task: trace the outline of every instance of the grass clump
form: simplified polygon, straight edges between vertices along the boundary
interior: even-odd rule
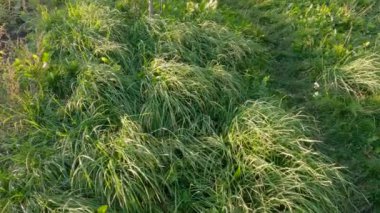
[[[345,192],[350,188],[350,184],[344,180],[336,167],[328,163],[324,157],[310,148],[315,141],[308,138],[305,134],[308,130],[301,121],[302,117],[298,115],[291,115],[270,103],[263,101],[254,101],[246,103],[233,121],[227,135],[228,139],[231,143],[233,154],[237,159],[237,167],[234,176],[238,183],[237,189],[241,193],[239,197],[245,201],[247,210],[255,210],[266,212],[288,211],[293,212],[309,212],[319,211],[340,212],[353,207],[348,201]],[[241,187],[246,185],[252,187]]]
[[[159,30],[156,36],[158,36],[158,52],[164,59],[178,59],[186,63],[191,63],[199,66],[204,67],[211,63],[224,65],[229,67],[238,68],[237,66],[245,63],[248,58],[264,52],[264,48],[257,44],[240,36],[213,22],[206,22],[208,21],[195,25],[192,23],[179,23],[158,24],[164,27]]]
[[[223,66],[219,65],[203,68],[197,66],[180,63],[173,61],[166,61],[162,59],[155,59],[145,73],[145,79],[142,83],[142,93],[146,97],[141,112],[142,122],[149,132],[162,128],[166,128],[170,130],[185,129],[207,133],[211,132],[216,128],[218,123],[223,123],[223,115],[229,114],[234,107],[244,98],[244,81],[238,74],[231,71],[226,71]]]
[[[335,70],[331,80],[335,87],[354,95],[358,97],[368,94],[377,94],[380,90],[380,60],[379,56],[375,55],[370,55],[366,56],[363,56],[351,61],[340,67]]]
[[[123,22],[122,24],[123,17],[121,13],[117,10],[99,2],[95,1],[88,2],[83,1],[78,3],[71,2],[67,2],[65,7],[49,12],[47,8],[42,9],[41,15],[37,22],[37,30],[45,33],[42,40],[44,51],[49,53],[53,57],[63,61],[68,59],[73,60],[75,59],[88,60],[95,56],[98,58],[105,57],[111,53],[123,53],[127,48],[119,42],[121,37],[123,37]],[[37,49],[42,48],[37,46]]]
[[[41,16],[29,23],[37,29],[27,37],[29,42],[10,67],[15,68],[20,87],[18,107],[13,109],[5,105],[0,105],[0,118],[4,118],[7,128],[0,126],[6,137],[0,137],[0,210],[6,212],[51,212],[58,211],[91,212],[106,208],[111,212],[279,212],[336,212],[352,210],[350,199],[356,192],[336,167],[330,164],[324,156],[313,149],[309,129],[302,123],[302,116],[290,114],[271,103],[259,100],[244,102],[263,93],[251,89],[262,87],[253,80],[258,69],[266,65],[269,56],[268,49],[240,34],[209,20],[200,20],[183,22],[161,18],[130,17],[129,8],[122,8],[123,2],[114,3],[107,1],[69,1],[54,10],[41,9]]]
[[[164,194],[159,186],[162,180],[160,176],[159,151],[154,147],[158,144],[154,139],[143,133],[136,123],[127,118],[123,118],[121,122],[122,124],[119,131],[114,136],[110,135],[106,135],[94,143],[90,145],[91,148],[83,150],[79,155],[75,156],[71,173],[70,181],[72,190],[86,194],[90,193],[93,198],[101,198],[101,201],[114,208],[120,208],[129,211],[138,211],[143,209],[158,210],[160,201],[163,199]]]
[[[137,108],[139,105],[139,95],[136,84],[128,75],[124,74],[120,67],[116,65],[98,64],[88,64],[76,77],[76,81],[72,85],[72,90],[71,94],[67,100],[64,109],[66,113],[80,113],[88,111],[98,111],[97,107],[104,109],[102,112],[102,116],[107,115],[108,119],[113,120],[118,120],[119,117],[124,114],[131,114],[136,113]]]

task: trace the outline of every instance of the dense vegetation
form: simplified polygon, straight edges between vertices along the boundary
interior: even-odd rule
[[[113,0],[47,1],[0,0],[0,53],[1,57],[0,104],[0,212],[375,212],[380,211],[380,138],[380,3],[376,0],[291,0],[252,0],[154,1],[155,16],[148,16],[148,1]]]

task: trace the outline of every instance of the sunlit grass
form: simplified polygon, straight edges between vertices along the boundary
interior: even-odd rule
[[[227,136],[231,142],[234,156],[237,156],[239,164],[235,174],[243,183],[253,186],[239,189],[249,198],[249,207],[263,211],[293,211],[297,212],[316,211],[340,212],[344,209],[352,208],[349,200],[340,192],[346,192],[352,187],[341,175],[336,167],[328,163],[324,157],[310,148],[315,141],[305,136],[310,129],[302,123],[302,116],[287,114],[281,109],[266,101],[256,101],[246,103],[233,121]]]
[[[358,97],[368,94],[378,94],[380,90],[380,56],[372,54],[359,57],[353,60],[349,61],[344,65],[333,70],[330,77],[330,81],[334,84],[335,87],[343,90]]]
[[[262,82],[255,74],[271,59],[268,48],[220,24],[209,20],[183,21],[161,18],[133,17],[122,9],[123,2],[114,3],[99,1],[68,1],[60,8],[52,10],[41,8],[41,14],[29,24],[36,29],[31,33],[24,48],[19,48],[9,66],[13,70],[11,78],[17,82],[16,107],[5,104],[0,105],[0,134],[0,211],[5,212],[94,212],[101,206],[106,206],[110,212],[284,212],[338,212],[356,210],[351,199],[362,196],[336,166],[330,163],[329,159],[314,149],[313,130],[306,126],[302,115],[289,112],[271,101],[250,100],[262,93],[251,88],[260,88]],[[378,89],[369,71],[379,64],[372,56],[340,67],[345,73],[337,82],[341,86],[355,90],[359,88],[374,92]]]
[[[143,125],[150,131],[154,131],[162,128],[166,128],[172,130],[185,129],[200,133],[211,133],[216,126],[224,122],[222,117],[231,112],[231,110],[244,98],[244,82],[238,74],[231,71],[225,70],[223,66],[216,65],[205,68],[183,64],[173,61],[166,61],[162,59],[155,59],[145,73],[145,79],[142,83],[142,94],[145,98],[145,102],[142,106],[141,116]]]

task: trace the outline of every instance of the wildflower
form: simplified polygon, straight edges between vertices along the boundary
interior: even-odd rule
[[[206,4],[205,8],[208,9],[215,10],[217,7],[218,1],[216,0],[211,0]]]
[[[48,67],[48,63],[46,62],[44,62],[42,68],[45,69]]]
[[[314,82],[314,89],[317,90],[321,87],[320,86],[318,82]]]
[[[315,98],[320,96],[319,92],[318,91],[314,93],[313,96]]]

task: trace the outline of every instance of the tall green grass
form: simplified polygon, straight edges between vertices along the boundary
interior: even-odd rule
[[[161,18],[131,18],[124,10],[108,1],[72,1],[55,10],[41,9],[41,14],[31,24],[36,30],[29,35],[29,43],[18,54],[13,64],[20,86],[17,109],[5,104],[0,106],[1,130],[6,135],[0,138],[0,208],[2,212],[92,212],[106,206],[110,212],[283,212],[338,212],[356,209],[351,202],[352,197],[360,196],[337,168],[324,156],[313,149],[312,131],[304,124],[302,115],[293,115],[270,101],[249,100],[262,93],[251,89],[261,87],[253,75],[269,58],[268,49],[242,35],[209,20],[183,21]]]
[[[155,59],[152,64],[148,69],[145,75],[146,80],[142,81],[142,93],[145,98],[144,103],[141,110],[142,122],[148,131],[153,131],[162,128],[174,131],[181,129],[189,130],[200,133],[212,133],[217,126],[225,122],[221,115],[227,115],[243,100],[244,94],[244,82],[241,77],[235,72],[231,71],[229,72],[219,65],[206,68],[188,65],[172,61],[166,61],[162,59]]]
[[[377,88],[378,80],[379,22],[380,3],[374,0],[364,1],[359,0],[347,1],[263,1],[259,0],[247,1],[231,1],[225,0],[220,2],[221,7],[218,11],[222,14],[217,16],[218,21],[242,32],[265,44],[272,55],[267,74],[271,77],[269,83],[270,95],[279,95],[283,97],[283,105],[292,108],[300,108],[307,114],[311,115],[318,121],[317,125],[320,130],[317,137],[322,139],[325,143],[318,143],[319,150],[331,157],[337,162],[349,168],[347,172],[354,178],[354,182],[369,198],[371,204],[356,204],[364,211],[377,212],[379,208],[379,194],[377,189],[379,184],[379,151],[379,112],[378,92]]]
[[[307,212],[327,211],[332,212],[348,211],[352,204],[343,204],[347,198],[339,195],[339,191],[345,191],[349,189],[349,185],[343,178],[335,166],[328,164],[324,157],[310,149],[313,143],[317,142],[305,136],[311,130],[302,123],[302,116],[288,114],[272,104],[264,101],[255,101],[246,103],[233,121],[227,136],[232,143],[233,153],[240,160],[235,174],[242,182],[254,187],[239,187],[242,193],[248,196],[254,207],[262,212],[284,211]],[[325,186],[331,190],[325,191]]]
[[[380,63],[379,56],[371,54],[372,55],[362,56],[348,62],[340,67],[336,68],[331,72],[328,80],[335,88],[340,89],[344,91],[357,97],[373,94],[377,94],[380,90]]]

